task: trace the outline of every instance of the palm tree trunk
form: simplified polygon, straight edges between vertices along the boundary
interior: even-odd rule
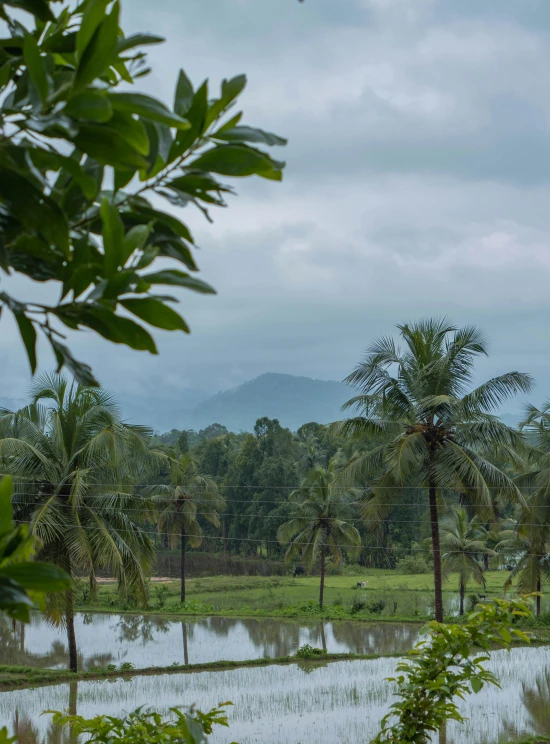
[[[78,672],[77,649],[74,622],[74,600],[73,591],[69,590],[67,593],[67,602],[66,617],[67,633],[69,653],[69,670],[72,672]]]
[[[461,617],[464,613],[464,607],[465,589],[465,585],[463,580],[461,576],[460,583],[460,605],[459,614]]]
[[[189,665],[188,648],[187,631],[186,624],[182,621],[181,625],[182,625],[183,646],[184,654],[184,661],[185,665]]]
[[[323,606],[324,589],[325,575],[325,552],[324,547],[321,552],[321,568],[320,587],[319,604],[321,609]]]
[[[185,529],[183,526],[181,529],[181,544],[180,565],[181,587],[181,593],[180,598],[182,603],[185,602],[186,591],[185,584],[185,564],[186,542]]]
[[[540,615],[541,611],[541,579],[540,575],[539,575],[537,583],[537,587],[536,592],[537,590],[536,605],[536,614],[537,618]]]
[[[324,624],[322,621],[320,628],[321,634],[322,648],[325,653],[327,650],[326,638]]]
[[[434,584],[435,606],[435,620],[439,622],[443,622],[442,576],[441,561],[441,555],[439,531],[438,519],[437,496],[437,490],[435,485],[430,479],[429,486],[429,497],[433,559],[434,563]]]

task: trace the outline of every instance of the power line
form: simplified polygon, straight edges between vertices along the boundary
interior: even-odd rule
[[[239,517],[269,519],[282,519],[287,520],[295,518],[291,515],[257,514],[242,514],[230,512],[216,512],[218,517]],[[360,517],[352,517],[345,519],[341,519],[337,517],[318,517],[318,519],[325,521],[343,521],[347,523],[357,522],[361,524],[379,524],[381,520],[377,519],[364,519]],[[391,519],[391,524],[430,524],[432,520],[426,519],[419,520],[409,519],[399,520]],[[147,514],[149,510],[143,509],[121,508],[117,510],[125,514],[134,513],[143,514]],[[80,507],[65,503],[57,503],[52,508],[65,508],[73,510]],[[24,506],[44,506],[44,502],[24,502]],[[521,527],[539,527],[542,525],[535,523],[529,523],[521,522]],[[198,511],[196,516],[203,516],[211,512],[203,511]],[[112,510],[117,507],[105,507]],[[439,516],[446,517],[445,513]],[[212,512],[217,511],[212,508]]]
[[[405,552],[427,552],[422,548],[400,548],[381,546],[358,545],[348,544],[335,544],[339,548],[345,548],[365,550],[380,550],[391,551],[402,550]],[[216,536],[203,534],[201,538],[211,540],[238,541],[250,543],[271,544],[282,545],[278,540],[273,540],[250,538],[243,538]],[[501,555],[511,554],[512,555],[532,556],[541,557],[541,553],[528,553],[520,549],[502,551]],[[135,531],[122,529],[106,530],[111,533],[126,533],[134,535]],[[155,535],[161,536],[172,536],[173,533],[161,532],[156,532]],[[313,542],[307,543],[300,543],[300,547],[312,546],[318,544]],[[458,554],[463,551],[439,551],[446,554]],[[198,537],[195,534],[184,534],[183,537],[189,538]],[[19,524],[29,524],[21,520],[13,520]],[[547,557],[545,553],[542,558]]]

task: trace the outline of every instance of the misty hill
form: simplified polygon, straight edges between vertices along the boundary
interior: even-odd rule
[[[231,390],[219,393],[203,401],[186,414],[185,421],[178,425],[191,429],[198,430],[216,422],[224,425],[231,431],[251,431],[257,419],[264,416],[278,419],[282,425],[296,431],[302,424],[312,421],[320,423],[329,423],[343,417],[341,410],[342,404],[353,396],[353,390],[339,382],[318,380],[306,377],[299,377],[286,374],[266,373]]]

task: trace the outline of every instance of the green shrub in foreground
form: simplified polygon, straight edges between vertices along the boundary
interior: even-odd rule
[[[429,744],[432,735],[448,720],[463,721],[454,699],[479,692],[486,683],[498,686],[498,681],[492,672],[485,669],[484,663],[489,660],[488,651],[495,646],[500,646],[509,650],[514,636],[524,641],[529,640],[525,633],[513,627],[515,622],[533,616],[525,600],[506,601],[496,599],[490,604],[480,606],[479,610],[470,614],[464,624],[445,624],[434,622],[429,623],[430,636],[428,641],[421,641],[408,654],[406,659],[397,665],[398,676],[387,680],[397,684],[397,696],[402,699],[392,705],[390,711],[382,720],[381,731],[370,744]]]
[[[171,718],[165,719],[160,713],[139,708],[123,718],[99,715],[89,720],[77,715],[68,715],[55,711],[45,711],[53,715],[53,723],[61,726],[69,725],[74,738],[84,734],[89,744],[110,744],[115,741],[128,742],[135,744],[164,744],[169,741],[175,744],[202,744],[207,741],[206,736],[212,733],[214,725],[228,726],[227,715],[224,707],[231,703],[220,703],[218,708],[214,708],[206,714],[192,708],[184,712],[174,708],[170,709]]]

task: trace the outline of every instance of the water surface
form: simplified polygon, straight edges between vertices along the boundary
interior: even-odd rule
[[[223,660],[239,660],[292,655],[303,644],[326,648],[330,652],[352,652],[360,654],[377,654],[400,653],[410,649],[417,640],[421,626],[413,624],[341,622],[308,624],[303,622],[271,619],[239,619],[219,617],[179,620],[153,615],[80,614],[74,619],[81,668],[88,669],[114,664],[131,663],[137,668],[188,663],[202,663]],[[0,664],[22,665],[53,668],[66,668],[68,664],[68,650],[65,631],[51,626],[37,614],[28,626],[17,625],[14,633],[10,621],[0,619]]]
[[[86,682],[0,693],[0,719],[19,731],[19,744],[60,744],[59,733],[52,730],[47,717],[39,715],[46,708],[60,709],[69,708],[85,716],[101,713],[120,714],[144,704],[166,711],[170,707],[196,703],[204,710],[227,698],[235,702],[230,714],[231,729],[218,729],[212,739],[212,744],[228,744],[234,740],[244,744],[354,744],[369,741],[376,734],[379,722],[391,701],[391,687],[383,680],[394,671],[396,660],[386,658],[370,661],[349,661],[301,668],[297,665],[239,669],[227,671],[136,677],[131,680]],[[502,690],[487,686],[477,695],[470,696],[460,710],[469,720],[463,725],[449,723],[446,744],[495,744],[501,739],[512,740],[523,734],[550,735],[550,648],[516,648],[509,654],[504,651],[494,652],[489,666],[501,681]]]

